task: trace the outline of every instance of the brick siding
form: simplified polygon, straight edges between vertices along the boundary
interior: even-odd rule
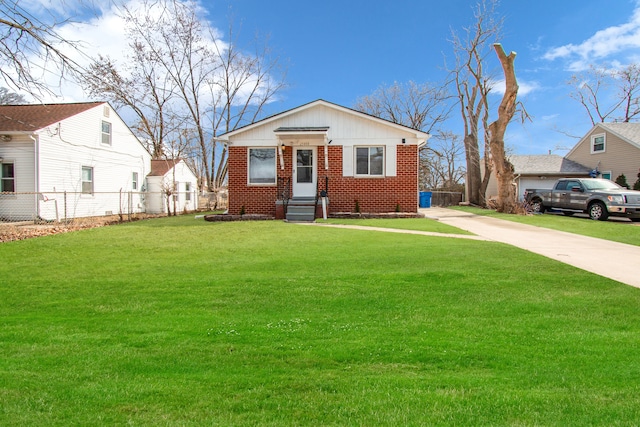
[[[323,147],[318,147],[318,178],[320,189],[324,188],[325,176],[329,176],[329,214],[341,212],[356,212],[356,202],[361,213],[382,213],[395,212],[398,206],[401,212],[416,212],[418,205],[418,148],[414,145],[398,145],[397,150],[397,176],[381,178],[358,178],[342,176],[342,146],[328,146],[329,170],[324,170],[324,154]],[[244,209],[244,214],[255,214],[276,215],[276,200],[277,186],[247,186],[247,147],[229,147],[229,174],[228,178],[229,198],[229,213],[237,215]],[[277,163],[278,177],[291,177],[291,147],[287,147],[284,157],[285,168],[281,171],[279,159]]]

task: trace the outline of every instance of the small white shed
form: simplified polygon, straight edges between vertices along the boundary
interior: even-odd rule
[[[162,159],[162,160],[151,160],[151,171],[146,177],[147,185],[147,200],[146,204],[148,213],[152,213],[157,214],[161,213],[174,212],[195,211],[198,207],[198,188],[196,176],[183,159]]]

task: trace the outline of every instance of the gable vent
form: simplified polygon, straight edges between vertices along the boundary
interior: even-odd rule
[[[109,107],[105,105],[103,108],[103,116],[105,117],[109,117],[110,113],[110,109]]]

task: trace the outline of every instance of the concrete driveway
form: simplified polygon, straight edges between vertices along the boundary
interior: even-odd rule
[[[640,288],[640,246],[635,246],[517,223],[444,208],[430,208],[419,210],[428,218],[435,219],[452,226],[468,231],[488,240],[509,244],[614,280],[629,285]]]

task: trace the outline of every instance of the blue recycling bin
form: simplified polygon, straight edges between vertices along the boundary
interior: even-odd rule
[[[419,197],[419,207],[422,208],[430,208],[431,204],[432,192],[420,192]]]

